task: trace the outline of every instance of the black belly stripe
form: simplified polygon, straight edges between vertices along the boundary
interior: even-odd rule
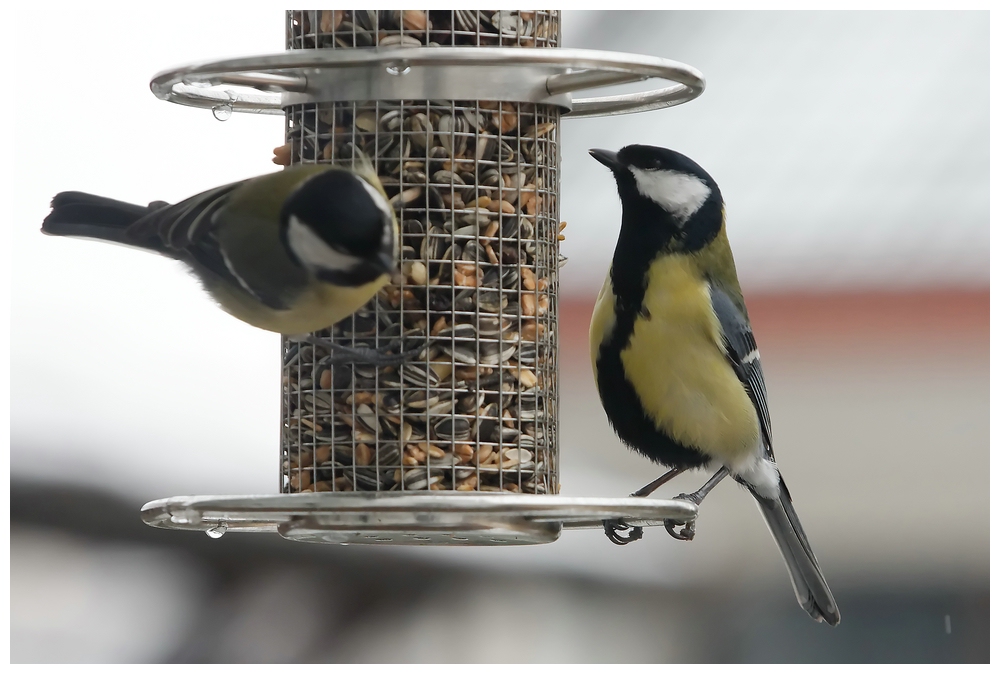
[[[644,312],[643,302],[647,287],[646,275],[653,260],[665,252],[672,236],[683,241],[683,250],[689,253],[698,250],[715,239],[723,220],[719,196],[712,195],[710,207],[703,206],[686,224],[683,232],[679,231],[663,209],[636,193],[628,198],[623,194],[623,219],[610,273],[615,304],[615,325],[609,338],[598,348],[597,381],[600,396],[611,425],[623,443],[661,465],[677,468],[703,467],[711,458],[696,449],[681,444],[659,429],[645,413],[633,385],[627,379],[620,355],[630,341],[637,316]],[[693,231],[697,236],[689,241],[684,236]]]
[[[616,322],[611,337],[599,347],[597,367],[597,384],[600,396],[612,427],[623,443],[656,463],[673,468],[693,468],[705,465],[711,458],[701,452],[678,442],[659,429],[645,413],[633,385],[626,377],[620,354],[630,341],[636,316],[636,311],[622,311],[616,306]]]

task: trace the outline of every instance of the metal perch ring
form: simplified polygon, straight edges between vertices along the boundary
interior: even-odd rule
[[[479,99],[556,105],[566,110],[564,117],[587,117],[625,114],[671,107],[699,97],[706,84],[700,72],[691,66],[667,59],[627,53],[555,48],[409,47],[357,49],[312,49],[197,64],[161,72],[150,81],[151,91],[160,99],[184,105],[206,108],[228,107],[232,111],[281,114],[286,106],[304,103],[412,99],[471,100]],[[582,90],[642,81],[653,78],[675,82],[670,86],[633,94],[574,99],[571,94]]]

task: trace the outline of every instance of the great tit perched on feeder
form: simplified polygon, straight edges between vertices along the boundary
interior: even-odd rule
[[[295,165],[285,170],[217,187],[172,205],[158,201],[143,207],[79,192],[63,192],[52,198],[52,211],[43,222],[42,233],[98,239],[145,249],[184,262],[198,277],[205,289],[225,311],[248,324],[266,330],[294,336],[327,328],[358,310],[388,282],[395,266],[399,236],[397,220],[370,162],[362,160],[353,170],[326,165]],[[332,360],[395,363],[412,354],[390,355],[369,349],[355,349],[306,338],[302,340],[322,344],[344,354]]]
[[[710,490],[729,475],[752,493],[785,561],[799,605],[815,619],[835,626],[840,620],[839,610],[793,507],[789,491],[775,463],[765,385],[757,349],[725,229],[724,204],[718,185],[704,169],[687,157],[668,149],[632,144],[616,152],[591,149],[590,154],[614,173],[622,206],[622,225],[609,273],[597,300],[590,328],[591,357],[598,391],[611,425],[626,445],[671,470],[633,494],[644,497],[679,473],[696,467],[719,468],[710,480],[697,492],[678,496],[700,504]],[[613,542],[623,544],[640,537],[639,528],[620,535],[629,528],[620,522],[607,521],[604,529]],[[675,533],[676,522],[664,523],[671,535],[687,540],[694,536],[692,523]]]

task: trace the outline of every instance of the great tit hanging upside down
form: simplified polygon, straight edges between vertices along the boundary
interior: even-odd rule
[[[399,237],[397,221],[379,180],[367,161],[352,170],[326,165],[297,165],[284,170],[214,188],[172,205],[158,201],[143,207],[79,192],[62,192],[52,199],[52,211],[45,219],[41,230],[46,234],[99,239],[144,249],[184,262],[199,278],[204,288],[226,312],[251,325],[270,331],[296,335],[326,328],[355,312],[378,292],[389,280],[395,265]],[[344,353],[340,360],[391,363],[401,360],[399,355],[390,356],[371,349],[355,349],[304,338]]]

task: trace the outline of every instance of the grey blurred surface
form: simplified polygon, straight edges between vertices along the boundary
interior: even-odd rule
[[[11,662],[346,662],[985,662],[988,658],[988,593],[985,587],[943,590],[934,586],[910,593],[874,586],[847,586],[837,595],[846,620],[837,630],[810,622],[793,603],[753,588],[737,591],[715,585],[676,590],[638,583],[598,581],[569,573],[541,573],[514,567],[498,572],[446,562],[422,563],[387,550],[294,544],[274,537],[232,534],[213,541],[203,535],[146,529],[134,514],[138,504],[92,490],[19,482],[12,484],[12,582]]]

